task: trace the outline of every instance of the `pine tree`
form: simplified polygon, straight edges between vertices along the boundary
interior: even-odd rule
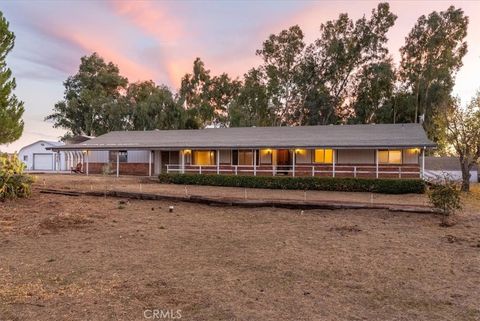
[[[6,64],[6,57],[13,47],[15,38],[13,32],[9,31],[9,24],[3,15],[3,14],[0,10],[0,144],[9,143],[19,139],[23,131],[24,123],[21,118],[24,111],[23,102],[17,99],[13,91],[16,87],[15,78],[12,77],[12,73]]]

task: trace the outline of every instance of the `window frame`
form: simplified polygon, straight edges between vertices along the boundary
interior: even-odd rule
[[[312,163],[317,164],[333,164],[335,157],[334,155],[335,151],[333,148],[317,148],[313,150],[312,157]],[[323,151],[323,160],[322,162],[318,162],[316,158],[317,155],[317,151]],[[327,149],[331,151],[331,162],[326,162],[326,157],[325,157]]]
[[[380,149],[382,150],[377,150],[377,160],[379,165],[403,165],[404,163],[403,154],[403,150],[401,149]],[[398,162],[391,162],[390,152],[400,152],[400,161]],[[387,154],[387,162],[380,161],[380,155],[378,155],[382,152],[386,152]]]

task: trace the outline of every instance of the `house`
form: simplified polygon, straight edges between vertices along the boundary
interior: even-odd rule
[[[425,157],[425,177],[428,179],[435,179],[445,177],[458,181],[462,180],[462,175],[459,158],[457,157]],[[470,172],[471,176],[470,178],[470,182],[475,183],[479,182],[478,177],[478,166],[475,165]]]
[[[188,173],[244,175],[361,177],[386,178],[414,178],[423,177],[424,159],[425,148],[432,148],[436,145],[429,140],[420,124],[370,124],[368,125],[339,125],[284,127],[214,128],[194,130],[114,131],[81,143],[50,147],[50,150],[61,153],[81,152],[86,173],[101,173],[104,166],[109,163],[116,174],[154,175],[161,173]]]

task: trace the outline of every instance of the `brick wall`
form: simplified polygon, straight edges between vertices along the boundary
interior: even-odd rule
[[[149,169],[149,163],[119,163],[119,175],[130,175],[147,176]],[[102,168],[108,163],[89,163],[89,174],[102,174]],[[116,164],[111,164],[111,174],[116,175]],[[86,163],[84,163],[83,166],[84,171],[86,171]],[[152,172],[153,170],[153,163],[152,165]]]

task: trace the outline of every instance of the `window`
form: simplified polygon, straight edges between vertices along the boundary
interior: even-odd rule
[[[317,163],[324,163],[329,164],[333,163],[333,150],[331,149],[316,149],[315,151],[314,158],[314,162]]]
[[[253,152],[250,150],[239,150],[238,153],[238,165],[253,165]]]
[[[215,165],[215,153],[212,151],[194,151],[193,156],[194,165]]]
[[[312,151],[307,149],[296,149],[295,152],[296,153],[295,160],[296,164],[311,164],[312,162]]]
[[[260,163],[263,164],[272,164],[272,155],[273,151],[270,149],[264,149],[260,150]]]
[[[402,151],[400,150],[379,150],[378,153],[378,162],[381,164],[402,164]]]
[[[110,151],[109,154],[109,161],[112,162],[117,162],[117,152],[119,156],[119,162],[122,163],[126,163],[128,160],[128,152],[126,151]]]
[[[23,161],[26,162],[28,161],[28,155],[24,155],[23,157]]]

